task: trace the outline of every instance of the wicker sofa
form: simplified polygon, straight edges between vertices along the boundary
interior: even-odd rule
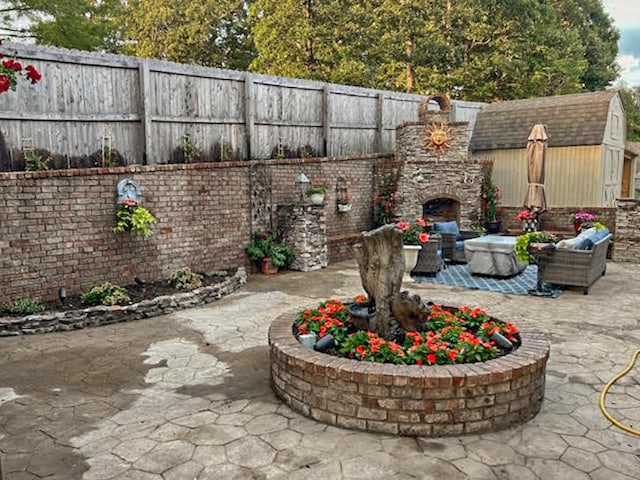
[[[568,248],[557,248],[548,256],[539,258],[539,271],[540,279],[544,282],[558,285],[583,287],[583,293],[587,295],[590,287],[596,280],[605,274],[607,251],[612,235],[608,233],[599,239],[587,250]]]

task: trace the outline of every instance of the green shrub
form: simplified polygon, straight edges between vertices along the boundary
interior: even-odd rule
[[[25,315],[43,312],[45,310],[45,306],[37,299],[27,298],[22,298],[5,303],[2,308],[4,312],[12,314],[20,314]]]
[[[195,273],[188,267],[184,267],[175,271],[170,275],[169,282],[173,287],[180,289],[192,290],[198,288],[202,286],[202,282],[199,276]]]
[[[130,298],[126,289],[117,285],[106,282],[100,285],[95,285],[87,292],[82,294],[81,297],[82,302],[88,305],[122,305],[130,302]]]
[[[31,150],[29,150],[24,153],[25,159],[25,171],[44,171],[49,169],[49,158],[43,158],[42,156]]]

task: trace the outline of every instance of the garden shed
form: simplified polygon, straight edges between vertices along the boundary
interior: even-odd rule
[[[471,156],[476,159],[489,158],[494,159],[493,180],[502,190],[503,204],[509,206],[522,205],[527,189],[527,172],[526,149],[528,135],[534,125],[540,123],[545,125],[548,139],[545,186],[548,205],[552,207],[614,207],[615,199],[622,196],[629,197],[632,192],[623,192],[623,186],[633,185],[636,159],[625,155],[626,122],[625,113],[619,93],[615,90],[499,102],[484,107],[478,114],[470,145]]]

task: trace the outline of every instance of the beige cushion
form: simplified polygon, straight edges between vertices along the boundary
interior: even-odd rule
[[[596,233],[596,228],[592,227],[584,230],[581,233],[575,237],[561,240],[556,244],[556,248],[561,249],[574,249],[583,239],[587,238]]]

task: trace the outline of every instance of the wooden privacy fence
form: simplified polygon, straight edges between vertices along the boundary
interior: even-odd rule
[[[20,151],[27,148],[43,149],[66,158],[85,156],[114,149],[124,156],[127,164],[171,163],[185,143],[191,143],[202,155],[202,160],[259,159],[289,156],[340,156],[361,153],[394,151],[395,127],[406,121],[416,120],[418,107],[425,96],[261,75],[131,57],[35,46],[13,43],[0,47],[0,52],[34,64],[44,76],[36,86],[18,85],[17,91],[0,95],[0,131],[4,137],[5,148],[0,138],[0,156],[12,164]],[[477,111],[485,104],[453,101],[452,121],[469,121],[472,128]]]

